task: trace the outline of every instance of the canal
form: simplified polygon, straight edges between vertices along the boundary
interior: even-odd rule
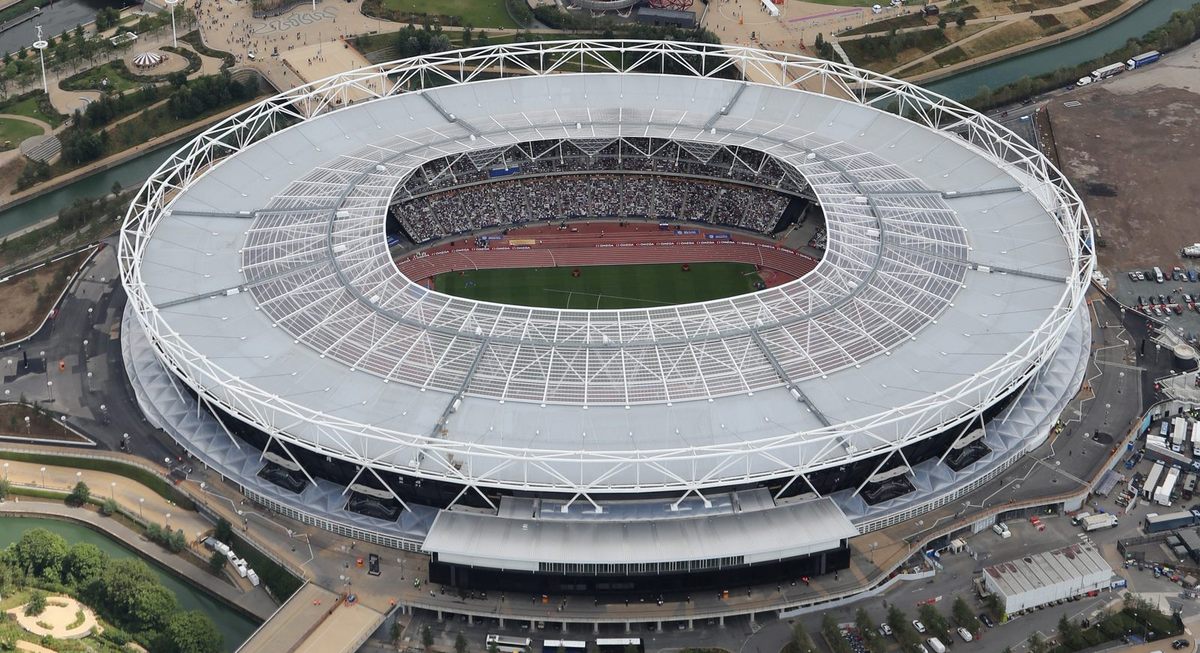
[[[256,622],[175,575],[161,568],[152,560],[143,558],[166,588],[175,595],[183,610],[197,610],[209,616],[223,636],[225,651],[234,652],[258,626]],[[113,558],[141,557],[114,538],[78,523],[32,517],[1,517],[0,522],[0,549],[20,539],[25,532],[34,528],[42,528],[63,536],[71,544],[85,542],[93,544]]]
[[[1189,8],[1198,0],[1150,0],[1114,22],[1087,35],[1053,46],[1031,52],[961,73],[923,85],[928,89],[956,100],[963,100],[975,96],[983,86],[993,89],[1016,81],[1025,76],[1033,77],[1063,67],[1077,65],[1120,47],[1130,38],[1137,38],[1166,23],[1172,13]]]

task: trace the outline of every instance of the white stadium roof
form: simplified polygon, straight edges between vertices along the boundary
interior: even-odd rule
[[[292,91],[222,123],[168,161],[137,199],[122,235],[123,278],[142,322],[170,366],[202,395],[279,437],[347,460],[416,475],[515,488],[588,488],[589,492],[685,488],[791,475],[896,448],[978,413],[1030,374],[1057,346],[1091,274],[1090,228],[1077,197],[1041,155],[980,115],[916,88],[837,64],[740,48],[645,42],[571,42],[498,46],[407,61],[347,74]],[[828,252],[816,270],[791,284],[735,298],[651,310],[563,311],[483,303],[434,293],[403,278],[388,255],[383,222],[395,188],[422,162],[449,154],[552,138],[648,137],[761,149],[792,165],[809,181],[828,218]],[[659,75],[656,56],[687,66],[702,52],[713,69],[730,60],[847,90],[857,85],[883,94],[882,100],[842,99],[794,88],[711,77],[709,67],[689,75]],[[454,83],[413,93],[400,90],[450,69]],[[527,74],[470,82],[472,71],[506,66]],[[614,70],[576,74],[551,69],[576,59]],[[305,120],[257,141],[264,124],[299,114]],[[898,102],[911,120],[875,107]],[[619,51],[625,71],[610,62]]]

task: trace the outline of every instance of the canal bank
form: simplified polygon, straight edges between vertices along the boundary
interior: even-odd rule
[[[1104,26],[1072,39],[1058,42],[1000,60],[982,64],[940,79],[929,79],[920,82],[923,87],[956,100],[965,100],[977,95],[983,86],[993,90],[1027,77],[1031,78],[1063,68],[1075,66],[1120,48],[1130,39],[1140,38],[1166,23],[1174,12],[1188,9],[1197,4],[1199,0],[1147,0],[1143,4]]]
[[[67,507],[62,504],[25,499],[9,501],[0,505],[0,547],[6,547],[19,539],[29,529],[42,528],[61,535],[71,543],[84,542],[94,544],[111,557],[120,558],[136,557],[146,560],[160,582],[178,599],[181,610],[199,610],[211,619],[224,639],[224,650],[232,653],[256,630],[263,617],[249,614],[239,604],[235,591],[215,578],[205,574],[193,565],[187,564],[144,539],[123,524],[88,510]]]
[[[69,172],[45,183],[15,194],[0,206],[0,240],[56,217],[61,210],[79,198],[97,198],[110,192],[115,181],[125,188],[138,187],[163,163],[168,160],[180,144],[213,125],[261,100],[259,95],[248,103],[232,108],[149,141],[130,150],[116,154]]]

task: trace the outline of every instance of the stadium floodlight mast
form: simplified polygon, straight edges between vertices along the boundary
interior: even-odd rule
[[[177,37],[175,15],[175,7],[179,2],[181,0],[164,0],[170,9],[171,14],[172,26],[173,47],[178,47],[177,42]]]
[[[38,50],[40,63],[43,86],[43,92],[48,94],[48,86],[46,76],[44,60],[44,51],[48,46],[48,42],[43,38],[42,25],[37,25],[36,30],[37,34],[36,39],[32,45],[34,49]]]

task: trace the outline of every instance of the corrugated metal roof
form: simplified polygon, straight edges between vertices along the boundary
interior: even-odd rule
[[[630,564],[703,560],[743,555],[746,560],[783,558],[836,547],[840,540],[859,535],[857,530],[831,499],[825,498],[764,509],[706,516],[692,519],[636,520],[566,520],[522,519],[466,512],[440,511],[423,546],[444,561],[480,560],[489,566],[548,563]]]

